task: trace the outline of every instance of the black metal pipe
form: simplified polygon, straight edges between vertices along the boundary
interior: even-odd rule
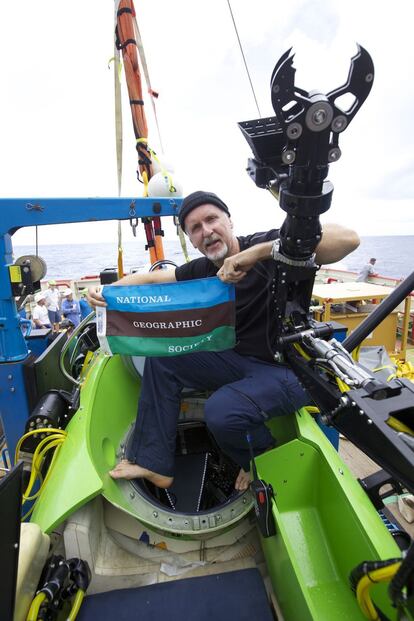
[[[414,272],[412,272],[390,295],[381,302],[378,306],[342,343],[343,347],[349,352],[353,351],[396,307],[414,290]]]

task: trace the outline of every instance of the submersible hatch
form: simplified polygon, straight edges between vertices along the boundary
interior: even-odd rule
[[[176,472],[173,485],[166,490],[158,488],[143,479],[128,480],[119,480],[119,485],[130,508],[130,513],[152,530],[175,537],[183,536],[199,539],[208,539],[216,537],[240,522],[249,513],[253,506],[250,490],[239,492],[235,490],[234,484],[240,468],[228,457],[222,453],[203,421],[195,419],[187,419],[179,422],[178,426],[176,448]],[[132,439],[133,424],[121,444],[119,457],[123,458]]]

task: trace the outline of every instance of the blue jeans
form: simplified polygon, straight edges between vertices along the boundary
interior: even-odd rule
[[[281,365],[273,365],[252,357],[241,356],[231,349],[223,352],[201,352],[176,357],[146,358],[136,424],[132,440],[129,444],[127,457],[130,461],[159,474],[174,477],[174,462],[178,416],[180,411],[181,392],[184,387],[214,391],[205,404],[205,422],[221,449],[247,472],[250,467],[250,455],[246,437],[247,432],[251,435],[254,454],[258,454],[274,445],[274,440],[264,422],[270,417],[291,414],[300,407],[309,403],[310,399],[299,383],[291,369]]]

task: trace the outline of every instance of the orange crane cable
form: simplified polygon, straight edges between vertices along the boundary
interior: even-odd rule
[[[152,165],[151,150],[148,145],[148,128],[145,113],[139,62],[140,59],[151,100],[160,141],[161,145],[161,140],[154,100],[158,95],[151,87],[150,79],[141,37],[136,18],[135,8],[132,0],[120,0],[116,13],[117,18],[116,31],[116,48],[122,52],[125,73],[130,104],[138,158],[139,171],[146,187],[152,175]],[[164,259],[164,253],[162,241],[163,232],[161,226],[161,220],[158,216],[154,222],[150,219],[146,219],[144,225],[151,262]]]

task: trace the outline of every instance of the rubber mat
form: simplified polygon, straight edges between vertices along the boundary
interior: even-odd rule
[[[232,619],[239,621],[274,621],[261,575],[257,569],[247,569],[238,571],[178,580],[131,589],[125,589],[93,595],[85,598],[76,621],[169,621],[228,621]]]

